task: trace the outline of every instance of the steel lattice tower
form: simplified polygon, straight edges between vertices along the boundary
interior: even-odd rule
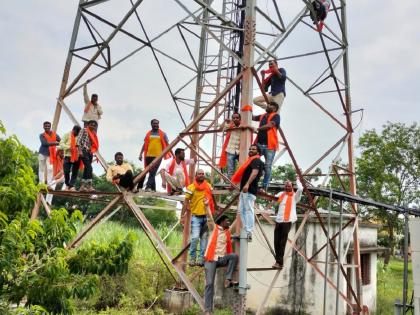
[[[308,203],[303,207],[306,213],[291,245],[297,250],[295,243],[310,213],[316,214],[328,241],[324,247],[328,247],[347,282],[347,289],[345,293],[317,264],[311,257],[304,257],[307,261],[337,293],[350,310],[356,313],[362,312],[363,300],[361,280],[357,208],[356,203],[349,203],[345,210],[352,218],[341,228],[352,227],[355,271],[350,279],[343,264],[344,252],[334,244],[333,240],[337,235],[332,236],[326,229],[322,218],[317,210],[316,201],[305,180],[320,163],[327,163],[328,169],[322,182],[326,187],[330,176],[336,176],[343,188],[352,195],[356,194],[353,148],[353,130],[349,72],[346,7],[346,0],[332,0],[329,14],[322,32],[318,32],[309,15],[313,10],[310,0],[284,4],[274,0],[200,0],[163,2],[170,8],[177,7],[180,19],[168,25],[159,15],[158,1],[129,0],[116,2],[111,0],[79,0],[77,11],[53,121],[53,129],[57,129],[62,109],[66,112],[73,123],[78,123],[66,103],[66,98],[81,88],[84,84],[105,76],[112,70],[117,71],[120,64],[129,62],[132,57],[146,51],[150,52],[170,96],[176,112],[185,127],[162,155],[181,142],[191,150],[191,154],[199,158],[200,164],[211,168],[212,180],[216,175],[229,182],[216,166],[224,135],[217,128],[233,111],[240,111],[244,125],[251,126],[251,112],[242,109],[247,105],[252,105],[253,95],[264,93],[257,72],[264,67],[267,60],[271,58],[288,65],[288,76],[287,87],[292,95],[299,95],[305,104],[321,113],[321,121],[332,128],[328,134],[333,144],[319,151],[319,158],[303,168],[295,155],[296,147],[289,141],[288,130],[279,129],[284,149],[295,168],[298,176],[303,184]],[[203,301],[184,272],[183,260],[185,249],[174,257],[168,252],[163,242],[130,196],[123,194],[115,197],[70,246],[77,245],[94,224],[98,223],[109,210],[122,200],[130,207],[146,233],[159,244],[162,259],[173,265],[181,280],[201,306]],[[240,162],[244,161],[247,155],[252,129],[248,128],[242,131]],[[172,63],[186,71],[176,76],[171,76],[166,67]],[[308,133],[307,142],[314,142],[318,140],[303,128],[312,125],[301,121],[298,132]],[[306,66],[306,71],[292,71],[293,63],[298,61]],[[132,42],[131,50],[120,42],[121,37]],[[153,163],[136,177],[136,181],[145,176]],[[188,229],[187,224],[184,230],[184,245],[188,245]],[[237,195],[231,198],[224,210],[236,201]],[[240,296],[245,300],[246,288],[240,288]],[[150,8],[155,8],[156,17],[150,18]],[[244,314],[244,302],[236,312]],[[349,185],[340,179],[344,176],[349,178]],[[287,97],[284,106],[293,106]],[[265,300],[257,312],[263,312]],[[172,41],[172,45],[165,45],[165,41]]]

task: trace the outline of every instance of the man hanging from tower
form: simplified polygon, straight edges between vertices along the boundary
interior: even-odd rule
[[[284,187],[285,187],[285,191],[277,195],[278,210],[277,215],[275,220],[276,224],[274,234],[274,238],[275,256],[276,262],[272,267],[276,269],[282,269],[284,260],[284,253],[289,232],[293,223],[297,220],[296,204],[300,201],[302,193],[303,187],[299,180],[296,181],[297,189],[296,194],[293,190],[293,186],[290,181],[286,181]]]
[[[285,89],[286,75],[286,70],[283,68],[279,68],[276,60],[269,60],[269,70],[262,70],[261,73],[262,84],[265,91],[268,91],[268,89],[271,85],[271,91],[267,94],[268,102],[276,102],[278,105],[277,113],[278,111],[279,113],[286,95]],[[264,109],[267,109],[267,104],[263,95],[253,98],[253,103],[258,106]],[[267,77],[264,75],[268,74]]]
[[[252,235],[254,224],[254,205],[258,191],[258,183],[264,168],[264,164],[260,159],[261,152],[257,145],[253,144],[249,149],[248,158],[238,169],[232,177],[231,181],[235,184],[240,183],[240,192],[238,208],[243,226],[246,230],[248,239],[252,239]]]
[[[85,105],[84,112],[82,118],[83,123],[84,121],[84,127],[87,127],[89,121],[94,120],[97,124],[97,126],[100,119],[101,119],[103,114],[102,107],[99,105],[98,100],[98,95],[96,94],[92,94],[90,100],[89,98],[87,88],[87,84],[90,82],[88,81],[84,84],[83,88],[83,92]]]
[[[314,25],[318,22],[317,28],[318,32],[322,31],[324,24],[325,23],[323,23],[327,16],[331,2],[330,0],[315,0],[311,2],[313,10],[314,10],[315,14],[311,11],[310,12],[310,16],[313,22]]]
[[[235,170],[235,161],[239,161],[240,141],[241,129],[236,129],[230,130],[233,128],[238,128],[241,123],[241,115],[238,113],[232,113],[232,121],[227,120],[224,129],[227,130],[224,143],[223,143],[219,166],[221,169],[227,167],[227,175],[230,180]]]
[[[155,119],[151,119],[151,126],[152,130],[148,131],[144,139],[144,143],[141,149],[139,156],[139,160],[142,161],[144,157],[144,167],[146,167],[157,157],[158,157],[167,146],[169,142],[168,138],[165,132],[159,129],[159,120]],[[156,186],[155,177],[161,163],[161,159],[150,171],[149,170],[145,191],[156,191]],[[145,178],[143,177],[139,182],[137,187],[142,190]],[[169,152],[164,156],[164,159],[169,159],[173,155]]]

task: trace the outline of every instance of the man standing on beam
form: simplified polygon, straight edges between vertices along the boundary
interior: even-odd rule
[[[144,143],[141,149],[139,156],[139,160],[142,161],[144,156],[144,167],[147,167],[154,159],[160,155],[162,151],[166,148],[169,142],[168,138],[166,133],[162,131],[159,127],[159,120],[155,119],[151,119],[151,126],[152,130],[148,131],[144,139]],[[155,177],[161,163],[161,159],[148,173],[148,179],[146,185],[145,191],[156,191],[156,184]],[[139,182],[137,188],[142,189],[144,184],[145,176]],[[164,159],[169,159],[173,155],[169,152],[164,156]]]
[[[185,202],[184,202],[181,214],[181,223],[184,223],[185,219],[185,215],[188,210],[191,211],[191,215],[190,250],[189,255],[190,253],[189,265],[192,267],[196,265],[200,266],[204,266],[204,256],[207,245],[208,235],[208,231],[203,231],[207,223],[207,218],[206,214],[205,201],[208,202],[211,213],[214,214],[215,210],[215,204],[213,198],[211,185],[205,180],[205,174],[203,170],[199,169],[196,173],[194,182],[187,186],[185,197]],[[197,263],[196,261],[197,242],[200,241],[200,255]]]
[[[286,181],[284,186],[286,191],[278,194],[278,210],[277,215],[275,220],[276,224],[274,234],[274,238],[275,256],[276,262],[272,267],[276,269],[283,269],[284,253],[289,232],[293,223],[297,220],[296,204],[300,201],[302,194],[303,187],[298,178],[296,182],[297,188],[296,194],[293,190],[293,186],[291,181]]]
[[[278,110],[278,104],[274,102],[270,102],[267,107],[265,114],[251,117],[253,121],[259,121],[259,126],[257,130],[257,136],[254,143],[258,145],[259,149],[265,160],[264,167],[263,190],[266,191],[268,187],[271,176],[273,160],[274,160],[275,154],[279,149],[278,132],[280,124],[280,116],[277,114]]]

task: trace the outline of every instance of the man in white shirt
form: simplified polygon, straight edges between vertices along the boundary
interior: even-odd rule
[[[284,184],[285,191],[277,195],[278,197],[277,204],[278,202],[278,210],[277,215],[275,220],[276,224],[274,234],[274,243],[276,258],[276,262],[272,267],[276,269],[283,269],[283,258],[289,231],[290,231],[292,224],[297,220],[296,205],[300,200],[301,198],[303,187],[299,180],[296,181],[297,189],[296,193],[293,190],[293,186],[292,182],[288,181]]]
[[[82,118],[83,123],[84,121],[84,127],[86,127],[89,121],[94,120],[97,124],[101,118],[103,113],[102,108],[99,104],[98,101],[98,95],[96,94],[92,94],[91,98],[89,99],[87,88],[87,83],[84,85],[83,90],[85,105],[84,112]]]
[[[162,177],[162,187],[168,190],[168,194],[172,195],[174,194],[179,195],[183,193],[183,188],[189,185],[189,177],[187,167],[187,165],[194,165],[195,161],[191,159],[185,159],[185,150],[181,148],[177,148],[175,151],[175,157],[170,160],[166,166],[166,168],[161,170],[160,173]],[[169,184],[169,186],[166,185]]]

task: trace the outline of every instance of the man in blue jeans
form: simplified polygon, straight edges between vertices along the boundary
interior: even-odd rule
[[[265,160],[264,167],[263,189],[266,191],[271,177],[272,167],[274,157],[279,148],[278,139],[277,133],[280,125],[280,117],[277,113],[278,109],[278,104],[274,102],[269,102],[265,114],[256,116],[253,116],[253,121],[259,121],[259,126],[257,130],[257,137],[254,143],[257,144]]]
[[[258,189],[258,183],[264,168],[264,164],[260,159],[260,151],[257,145],[251,145],[249,149],[248,158],[237,170],[231,179],[232,183],[240,183],[240,192],[238,208],[241,218],[243,226],[246,230],[248,239],[252,239],[252,233],[254,225],[254,205]]]
[[[208,230],[204,231],[204,228],[207,224],[207,220],[205,204],[206,199],[211,203],[212,213],[214,212],[214,203],[211,191],[211,186],[205,179],[205,174],[203,170],[199,169],[196,173],[194,183],[190,184],[186,189],[185,199],[181,215],[181,223],[183,224],[185,220],[185,214],[188,208],[191,210],[191,230],[190,235],[191,241],[189,255],[190,256],[189,263],[191,267],[196,266],[204,266],[204,256],[207,245],[208,235]],[[200,243],[200,254],[197,262],[197,247],[199,241]]]

